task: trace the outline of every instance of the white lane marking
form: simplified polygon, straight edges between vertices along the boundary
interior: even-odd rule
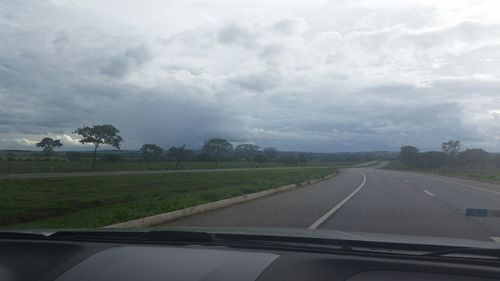
[[[409,180],[405,180],[406,183],[410,183],[410,181]]]
[[[500,192],[495,191],[479,187],[473,186],[466,184],[456,182],[433,177],[421,175],[421,176],[439,181],[456,184],[459,185],[467,187],[474,189],[483,191],[493,193],[499,195],[500,195]]]
[[[424,190],[424,192],[430,196],[434,197],[435,195],[427,190]]]
[[[491,237],[490,237],[493,241],[498,242],[500,242],[500,237],[497,237],[493,236]]]
[[[349,195],[339,203],[321,217],[318,220],[308,227],[308,229],[315,229],[331,216],[337,211],[349,200],[365,185],[366,181],[366,176],[363,172],[359,171],[359,173],[363,176],[363,180],[361,184]]]

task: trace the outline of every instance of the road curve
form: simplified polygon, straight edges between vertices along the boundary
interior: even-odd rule
[[[218,210],[185,218],[169,223],[163,226],[214,227],[286,227],[331,229],[341,231],[349,231],[411,235],[439,236],[493,241],[500,241],[500,217],[477,218],[464,216],[465,208],[483,208],[500,210],[500,185],[433,175],[366,168],[343,169],[337,177],[306,187]]]

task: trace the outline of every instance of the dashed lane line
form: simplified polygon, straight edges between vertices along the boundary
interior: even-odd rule
[[[434,197],[435,195],[427,190],[424,190],[425,193],[430,196]]]

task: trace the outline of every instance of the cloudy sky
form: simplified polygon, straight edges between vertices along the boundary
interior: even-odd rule
[[[338,1],[316,0],[299,1],[159,0],[0,0],[0,148],[33,148],[33,143],[45,136],[61,138],[67,150],[78,147],[78,136],[70,134],[78,126],[110,123],[119,128],[125,141],[123,148],[135,149],[144,143],[155,143],[165,147],[184,144],[196,149],[209,137],[223,137],[235,142],[250,142],[281,149],[331,152],[340,151],[395,150],[404,144],[413,144],[424,150],[438,148],[443,140],[460,139],[468,147],[481,147],[491,151],[500,151],[500,3],[496,1]]]

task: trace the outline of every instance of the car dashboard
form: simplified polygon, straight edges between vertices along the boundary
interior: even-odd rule
[[[493,260],[464,259],[436,257],[415,257],[398,255],[378,254],[319,253],[311,252],[262,249],[234,248],[220,246],[145,244],[75,241],[45,241],[12,239],[0,240],[0,281],[23,280],[54,280],[58,281],[79,280],[107,281],[114,280],[128,281],[135,280],[147,281],[160,280],[192,281],[205,280],[257,280],[261,281],[274,280],[323,280],[372,281],[387,280],[416,281],[431,280],[483,281],[500,280],[500,262]]]

